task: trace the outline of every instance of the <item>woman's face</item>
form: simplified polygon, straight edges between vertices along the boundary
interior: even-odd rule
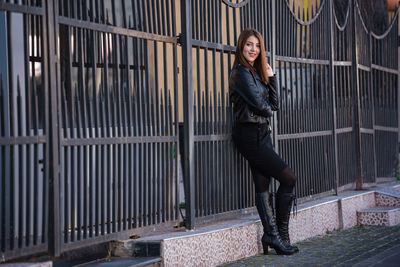
[[[246,40],[243,50],[243,55],[248,62],[252,65],[254,64],[254,62],[259,55],[260,51],[260,44],[258,38],[257,38],[253,35]]]

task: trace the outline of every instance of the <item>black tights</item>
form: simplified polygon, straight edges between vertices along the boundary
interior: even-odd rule
[[[289,167],[285,167],[279,174],[274,176],[274,178],[278,180],[280,184],[278,190],[277,194],[284,193],[292,193],[296,182],[296,177],[295,175]],[[267,191],[268,191],[269,187],[270,180],[270,176],[265,176],[254,168],[251,168],[253,179],[255,185],[255,189],[256,193],[261,193]]]

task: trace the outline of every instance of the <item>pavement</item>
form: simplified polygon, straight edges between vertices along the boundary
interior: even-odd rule
[[[248,266],[348,266],[356,266],[358,267],[371,266],[400,267],[400,225],[387,227],[379,226],[357,226],[345,230],[330,232],[323,236],[318,236],[295,244],[299,247],[300,252],[296,254],[288,256],[277,255],[274,250],[270,250],[268,255],[259,255],[220,265],[225,267]]]

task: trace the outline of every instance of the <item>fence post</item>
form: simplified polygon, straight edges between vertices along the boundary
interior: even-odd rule
[[[49,250],[51,254],[56,257],[60,255],[61,251],[60,211],[59,199],[60,201],[59,178],[59,150],[58,121],[57,98],[57,92],[56,71],[57,62],[55,36],[56,28],[55,21],[55,16],[58,9],[53,6],[55,1],[47,0],[46,5],[47,35],[47,47],[48,59],[45,64],[47,64],[44,72],[49,74],[45,77],[49,82],[48,92],[49,94],[49,122],[47,127],[49,136],[49,154],[50,156],[48,160],[48,187],[49,197],[48,232]]]
[[[194,147],[193,136],[193,125],[194,121],[193,112],[193,86],[192,63],[192,43],[191,20],[191,11],[190,0],[181,0],[181,18],[182,32],[181,36],[182,50],[182,54],[183,84],[183,99],[184,121],[184,156],[183,163],[184,167],[185,193],[186,223],[186,229],[194,229],[195,224],[194,193],[194,182],[193,153]]]
[[[397,66],[398,68],[397,87],[397,97],[398,117],[398,126],[397,124],[398,130],[398,135],[397,150],[399,154],[398,153],[397,164],[397,170],[396,175],[398,176],[400,173],[399,174],[400,162],[400,13],[397,18],[398,24],[398,34],[397,38],[398,54]],[[400,6],[397,7],[399,10]]]
[[[271,29],[270,44],[270,65],[271,67],[274,71],[276,74],[276,61],[275,63],[276,57],[276,1],[274,0],[272,1],[271,2],[271,14],[270,23],[268,24]],[[275,151],[281,152],[279,150],[279,146],[277,138],[278,132],[278,123],[277,112],[274,112],[273,123],[273,135],[274,145]]]
[[[376,140],[375,135],[376,137],[375,128],[375,101],[376,101],[375,97],[372,97],[371,102],[372,100],[372,108],[371,106],[372,112],[372,119],[373,139],[373,155],[374,175],[374,179],[373,183],[377,183],[377,163],[376,144]],[[369,81],[368,79],[369,85],[370,95],[373,96],[374,94],[373,70],[372,66],[373,62],[373,55],[372,57],[373,49],[373,44],[371,31],[370,29],[368,34],[369,44],[369,57],[370,65],[369,63],[370,72],[370,76]]]
[[[361,144],[361,135],[360,126],[361,128],[360,119],[360,94],[359,85],[358,62],[358,52],[356,31],[355,16],[356,16],[355,3],[356,0],[351,0],[351,17],[352,27],[351,29],[353,38],[352,41],[352,78],[353,102],[353,111],[354,115],[353,117],[354,121],[353,126],[355,145],[356,161],[356,190],[361,190],[363,183],[362,157]]]
[[[2,169],[4,180],[0,182],[0,189],[3,195],[0,198],[0,231],[5,233],[0,237],[0,256],[3,256],[3,251],[8,251],[12,249],[10,241],[13,240],[12,227],[12,222],[13,218],[11,209],[12,199],[11,170],[12,167],[11,162],[12,145],[5,145],[3,149],[3,155],[1,155],[0,160],[2,160]],[[9,27],[7,16],[5,11],[0,11],[0,60],[3,62],[0,65],[0,87],[2,98],[0,104],[3,110],[1,117],[3,124],[2,128],[4,137],[9,138],[11,137],[10,102],[10,94],[9,65],[9,55],[11,54],[8,50],[7,39]]]
[[[333,125],[332,129],[333,145],[333,149],[335,164],[335,194],[338,195],[339,179],[338,154],[337,149],[337,133],[336,128],[337,130],[336,106],[336,89],[334,79],[335,75],[334,60],[334,29],[335,31],[333,18],[333,0],[329,0],[329,6],[328,10],[329,14],[328,18],[329,28],[328,40],[329,52],[329,72],[328,81],[330,89],[331,94],[332,116]]]

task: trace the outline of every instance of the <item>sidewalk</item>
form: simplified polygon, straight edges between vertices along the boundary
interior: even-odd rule
[[[246,266],[357,266],[361,267],[368,266],[400,266],[400,225],[390,227],[376,226],[356,226],[346,230],[338,231],[322,236],[316,237],[297,243],[300,250],[298,254],[287,256],[281,256],[276,254],[274,250],[270,251],[268,255],[258,255],[222,265],[227,267]]]

